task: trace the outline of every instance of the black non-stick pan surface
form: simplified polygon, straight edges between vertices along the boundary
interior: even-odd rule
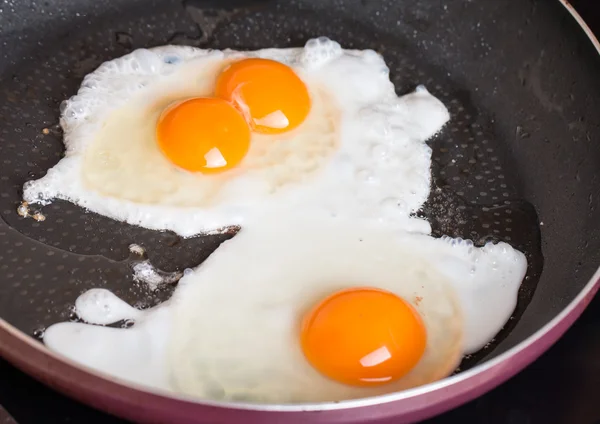
[[[46,326],[70,318],[75,298],[89,288],[106,287],[135,306],[147,307],[166,300],[174,287],[155,292],[133,281],[131,267],[139,258],[130,255],[128,246],[134,242],[144,247],[151,262],[166,273],[198,265],[222,242],[236,233],[182,239],[171,233],[146,230],[99,216],[62,200],[40,209],[44,222],[18,215],[23,183],[40,177],[64,155],[58,118],[60,102],[75,93],[84,76],[103,62],[139,48],[170,44],[185,44],[208,48],[255,49],[269,47],[301,46],[310,38],[327,35],[347,48],[372,48],[383,54],[400,95],[422,83],[448,106],[452,117],[449,125],[433,139],[432,194],[421,213],[431,221],[435,234],[471,239],[479,246],[489,240],[506,242],[527,254],[529,266],[514,315],[496,339],[480,352],[464,360],[458,372],[495,357],[528,338],[564,309],[588,282],[600,264],[600,60],[584,34],[558,1],[546,0],[467,1],[341,0],[249,1],[93,0],[7,1],[0,6],[0,317],[26,334],[39,338]]]

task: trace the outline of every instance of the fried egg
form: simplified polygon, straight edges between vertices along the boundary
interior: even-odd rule
[[[65,103],[61,117],[67,154],[44,178],[25,184],[24,199],[31,203],[63,198],[101,214],[136,225],[190,236],[240,224],[241,230],[195,269],[186,270],[170,300],[149,310],[137,310],[104,289],[92,289],[78,298],[74,310],[84,323],[60,323],[47,328],[43,339],[47,347],[91,368],[123,380],[204,399],[274,403],[326,402],[373,396],[427,384],[451,374],[464,354],[477,352],[499,332],[516,306],[518,289],[528,267],[524,255],[503,242],[476,248],[469,240],[430,237],[430,223],[413,216],[430,194],[430,149],[426,143],[450,118],[443,104],[422,86],[398,98],[383,58],[372,50],[345,50],[331,40],[322,38],[309,41],[303,48],[258,50],[252,52],[212,51],[172,46],[143,49],[106,63],[85,78],[78,94]],[[124,320],[135,323],[129,328],[106,327]]]
[[[358,225],[354,220],[310,218],[296,213],[293,223],[269,215],[243,228],[236,237],[222,244],[200,267],[186,271],[171,300],[148,311],[137,311],[103,290],[90,294],[78,303],[78,314],[91,322],[102,323],[128,318],[137,322],[129,329],[116,329],[77,323],[61,323],[47,329],[44,339],[46,345],[72,359],[116,377],[206,399],[286,403],[334,401],[388,393],[432,382],[451,374],[464,354],[479,350],[501,329],[515,307],[518,290],[526,269],[525,256],[504,243],[477,248],[470,242],[447,238],[436,239],[422,234],[389,231]],[[329,300],[349,293],[356,298],[335,307]],[[329,345],[322,338],[334,334],[337,342]],[[315,311],[319,312],[321,322],[315,325]]]
[[[428,233],[428,222],[410,216],[427,198],[430,182],[429,172],[431,151],[425,142],[450,119],[445,106],[423,87],[398,98],[383,58],[372,50],[343,50],[337,42],[321,37],[310,41],[303,48],[267,49],[247,52],[208,50],[176,46],[141,49],[104,64],[86,76],[77,94],[62,105],[61,121],[66,149],[65,157],[42,178],[25,184],[23,199],[29,203],[48,203],[54,198],[63,198],[102,215],[151,229],[171,230],[185,237],[216,231],[228,226],[239,225],[269,209],[284,207],[308,208],[315,213],[380,222],[387,226]]]

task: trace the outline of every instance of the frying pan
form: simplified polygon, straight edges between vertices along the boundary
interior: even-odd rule
[[[474,398],[511,377],[535,359],[564,333],[594,296],[600,284],[600,128],[600,61],[597,41],[566,1],[520,0],[493,1],[321,0],[225,0],[97,0],[9,1],[0,6],[0,256],[0,354],[15,365],[58,390],[88,404],[135,421],[151,423],[271,423],[414,422],[442,412]],[[465,359],[453,376],[426,386],[374,398],[310,405],[260,405],[201,401],[152,391],[97,374],[47,351],[38,339],[47,325],[69,319],[75,297],[91,287],[105,287],[138,307],[152,306],[170,297],[173,287],[155,292],[133,281],[128,246],[134,242],[146,248],[150,262],[167,273],[200,264],[229,234],[181,239],[168,232],[158,232],[119,223],[58,200],[42,209],[43,223],[17,215],[23,182],[42,176],[64,153],[58,119],[60,102],[75,93],[83,77],[103,62],[138,48],[173,43],[215,48],[249,49],[303,45],[307,38],[327,35],[347,48],[373,48],[384,55],[399,94],[423,83],[450,108],[452,122],[431,142],[433,191],[421,213],[431,221],[434,234],[473,239],[479,246],[487,241],[503,240],[526,253],[529,266],[512,319],[485,349]]]

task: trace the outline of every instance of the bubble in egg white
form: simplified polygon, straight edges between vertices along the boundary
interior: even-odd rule
[[[104,325],[127,319],[134,319],[140,316],[140,311],[132,307],[117,297],[111,292],[105,289],[92,289],[77,298],[74,311],[85,322]]]
[[[165,285],[177,282],[183,274],[179,272],[166,272],[159,270],[152,265],[149,260],[143,260],[145,261],[135,262],[132,267],[134,281],[147,285],[151,290],[155,290]]]
[[[306,44],[300,60],[306,66],[310,68],[317,68],[325,63],[342,55],[342,49],[339,43],[332,41],[325,37],[319,37],[319,38],[308,40]]]

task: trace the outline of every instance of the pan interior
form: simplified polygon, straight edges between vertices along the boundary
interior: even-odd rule
[[[75,93],[83,77],[105,61],[127,53],[136,48],[170,44],[184,44],[202,47],[246,49],[301,46],[310,38],[326,36],[340,42],[344,48],[372,48],[384,55],[398,93],[402,94],[422,83],[449,108],[452,118],[442,133],[429,142],[433,150],[433,185],[431,195],[422,213],[431,221],[435,234],[472,239],[478,246],[489,240],[503,240],[527,254],[529,266],[514,316],[490,346],[462,362],[461,371],[502,352],[529,336],[568,303],[591,275],[592,263],[583,267],[584,252],[568,248],[597,240],[598,229],[582,230],[591,217],[572,208],[581,202],[598,202],[583,185],[591,177],[598,150],[584,157],[586,120],[579,121],[579,106],[561,103],[568,89],[559,83],[556,97],[543,98],[537,90],[549,77],[539,73],[553,53],[539,54],[536,42],[526,38],[510,59],[501,50],[517,39],[516,31],[501,43],[498,28],[484,29],[476,22],[487,22],[489,13],[511,18],[515,29],[527,19],[540,20],[539,11],[512,4],[504,8],[471,4],[447,5],[436,2],[352,1],[329,3],[316,1],[187,1],[182,3],[167,1],[60,2],[54,17],[46,15],[31,1],[19,2],[12,22],[0,16],[1,38],[11,59],[0,66],[0,158],[2,165],[0,181],[0,310],[3,318],[29,335],[39,335],[46,326],[69,318],[76,296],[90,288],[105,287],[132,304],[144,308],[168,299],[173,286],[154,292],[133,280],[128,246],[134,242],[144,247],[152,264],[169,273],[199,264],[222,242],[234,233],[182,239],[169,232],[158,232],[132,226],[91,213],[61,200],[43,208],[44,222],[21,218],[17,213],[23,182],[40,177],[64,154],[58,122],[59,103]],[[551,271],[560,257],[559,269],[580,269],[565,290],[564,272],[544,273],[539,287],[544,305],[520,320],[534,294],[542,272],[542,239],[546,257],[552,259]],[[561,191],[567,178],[573,178],[576,170],[582,185],[569,196]],[[571,151],[566,151],[561,137],[576,134],[580,135]],[[569,204],[569,227],[561,224],[566,218],[551,210]],[[558,157],[559,152],[581,162],[578,171]],[[574,125],[557,122],[559,113],[574,118]],[[576,81],[569,87],[574,96],[584,92]],[[538,213],[548,225],[541,234]],[[546,13],[550,19],[560,12],[550,7]]]

